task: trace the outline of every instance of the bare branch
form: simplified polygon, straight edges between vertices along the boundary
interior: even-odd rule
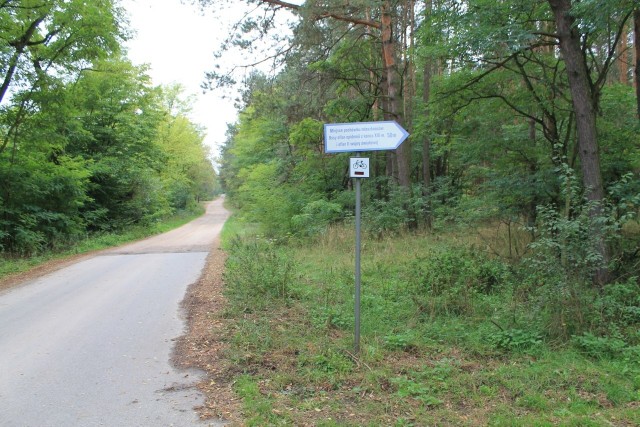
[[[299,10],[301,6],[292,3],[276,0],[260,0],[264,3],[265,3],[294,10]]]
[[[332,18],[340,21],[347,22],[357,25],[361,25],[378,29],[381,28],[381,24],[375,21],[336,14],[331,12],[325,11],[314,16],[313,19],[316,20],[320,20],[328,18]],[[260,0],[264,3],[289,9],[298,11],[302,8],[298,5],[278,0]]]
[[[550,33],[546,32],[537,31],[531,33],[534,35],[544,36],[556,39],[559,39],[559,35],[554,33]]]
[[[332,18],[340,21],[347,22],[357,25],[361,25],[374,28],[379,29],[381,28],[381,24],[377,22],[369,20],[360,19],[347,16],[339,15],[327,12],[325,12],[316,16],[316,19],[319,20],[328,18]]]

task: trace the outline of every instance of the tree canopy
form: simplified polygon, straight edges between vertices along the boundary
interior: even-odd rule
[[[251,0],[246,2],[262,12],[247,16],[224,48],[251,48],[275,28],[277,14],[286,9],[298,16],[288,37],[277,33],[275,55],[281,59],[279,73],[268,76],[254,73],[244,81],[240,120],[230,130],[222,161],[221,175],[226,191],[248,214],[273,232],[307,233],[349,215],[351,207],[347,155],[323,154],[321,123],[360,121],[398,120],[412,135],[396,152],[371,153],[373,177],[365,188],[370,226],[378,231],[498,221],[520,224],[530,230],[532,240],[545,226],[539,212],[551,209],[567,220],[585,220],[594,238],[590,243],[593,274],[597,283],[608,282],[617,261],[626,256],[614,244],[605,223],[621,225],[638,214],[640,133],[633,82],[639,72],[632,58],[636,51],[633,23],[639,7],[635,1],[509,0],[491,3],[482,0],[370,1],[307,1],[300,5],[274,0]],[[236,80],[220,69],[208,75],[212,87]],[[202,7],[211,7],[224,1],[200,0]]]
[[[0,100],[0,251],[17,254],[30,254],[64,245],[92,232],[116,230],[135,223],[146,223],[192,205],[216,192],[216,176],[208,150],[203,144],[204,132],[187,118],[188,104],[178,87],[165,88],[153,86],[145,67],[132,66],[121,46],[128,36],[124,11],[116,1],[7,0],[0,3],[0,68],[2,75]]]

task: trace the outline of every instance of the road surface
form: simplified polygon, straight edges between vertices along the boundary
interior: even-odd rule
[[[177,371],[170,364],[173,341],[185,331],[179,307],[188,286],[198,279],[209,250],[227,216],[220,198],[208,205],[204,216],[174,231],[139,242],[107,251],[73,265],[0,294],[0,426],[68,427],[73,426],[162,426],[222,425],[218,423],[201,423],[193,408],[203,403],[203,396],[193,387],[200,373]]]

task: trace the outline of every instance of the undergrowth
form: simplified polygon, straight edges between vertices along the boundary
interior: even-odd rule
[[[225,246],[229,254],[225,276],[229,306],[223,315],[232,321],[234,332],[227,354],[238,373],[235,389],[244,404],[243,413],[248,425],[378,426],[459,425],[640,425],[640,288],[635,277],[614,284],[600,292],[590,291],[590,285],[575,281],[558,286],[546,275],[538,275],[547,282],[538,282],[525,275],[526,265],[509,264],[447,235],[408,235],[364,240],[362,259],[362,335],[359,355],[353,351],[353,255],[352,230],[336,227],[314,240],[271,240],[261,237],[226,238]],[[569,326],[555,323],[576,315],[581,317]]]

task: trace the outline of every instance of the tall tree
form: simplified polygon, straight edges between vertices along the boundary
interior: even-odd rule
[[[404,121],[401,98],[400,79],[404,71],[403,67],[398,63],[397,45],[398,41],[398,13],[405,5],[398,6],[387,0],[382,1],[374,11],[374,5],[369,2],[354,2],[346,5],[341,2],[306,2],[302,6],[279,0],[246,0],[251,4],[261,4],[267,7],[273,12],[281,7],[296,12],[304,20],[312,22],[318,22],[330,19],[354,26],[365,26],[379,32],[384,80],[384,104],[388,107],[384,110],[386,119],[398,121],[402,125]],[[395,157],[399,184],[404,187],[409,187],[411,183],[411,141],[405,141],[398,149]],[[242,28],[259,28],[263,31],[269,28],[273,21],[273,14],[269,14],[267,20],[260,25],[253,22]],[[201,5],[206,6],[218,3],[214,0],[198,0]],[[214,75],[224,80],[226,76]],[[240,46],[247,44],[240,42]]]
[[[567,71],[569,86],[572,97],[573,106],[576,117],[577,139],[584,184],[588,199],[593,201],[602,202],[604,198],[604,194],[597,141],[596,118],[596,111],[598,99],[598,89],[591,80],[590,74],[582,45],[582,35],[574,17],[571,12],[572,0],[549,0],[555,19],[559,44]]]
[[[83,0],[48,0],[40,2],[8,0],[0,3],[0,46],[0,105],[7,104],[7,94],[21,92],[21,104],[13,122],[6,128],[4,137],[0,143],[0,151],[6,148],[26,111],[25,104],[28,100],[27,95],[37,90],[50,79],[59,79],[71,81],[81,69],[90,65],[91,61],[102,58],[119,51],[121,42],[127,37],[123,25],[124,20],[122,9],[116,6],[113,0],[103,0],[95,2],[87,2]]]
[[[634,69],[634,84],[636,92],[637,108],[637,113],[640,120],[640,5],[634,11],[633,19],[634,25],[634,56],[635,60]]]
[[[464,8],[460,9],[458,2],[449,2],[449,10],[458,12],[457,16],[448,15],[444,29],[448,31],[453,19],[457,20],[454,39],[458,40],[456,52],[462,60],[480,65],[458,90],[468,91],[467,97],[471,100],[481,100],[488,97],[501,99],[519,115],[536,122],[551,145],[553,160],[560,162],[568,161],[573,167],[573,155],[567,150],[575,125],[576,143],[575,155],[579,161],[582,183],[586,197],[595,205],[603,205],[604,194],[596,127],[596,120],[600,97],[610,69],[615,62],[616,48],[635,3],[627,0],[604,1],[600,0],[587,0],[580,2],[568,0],[548,0],[546,9],[544,3],[515,0],[500,2],[490,9],[483,1],[468,0]],[[491,74],[502,70],[515,73],[521,77],[523,89],[527,91],[531,100],[528,105],[522,104],[522,98],[514,86],[501,82],[494,86],[482,84]],[[601,241],[597,250],[605,263],[610,259],[606,245]],[[451,59],[450,64],[461,71],[456,74],[464,75],[469,69]],[[571,103],[567,119],[561,119],[565,115],[564,99],[569,99]],[[606,281],[606,272],[603,268],[596,279],[600,282]],[[595,207],[590,214],[597,216],[601,211]],[[550,28],[546,23],[551,16],[554,25]],[[558,46],[560,55],[556,54],[554,46]]]
[[[548,0],[553,12],[555,20],[559,45],[566,68],[576,122],[577,142],[583,182],[588,200],[597,203],[590,213],[593,217],[601,214],[605,196],[601,170],[596,121],[596,112],[598,108],[600,93],[620,38],[624,33],[624,29],[631,12],[625,13],[623,9],[623,17],[618,21],[613,34],[613,46],[609,45],[609,50],[605,55],[603,70],[594,82],[588,66],[588,52],[583,43],[588,38],[582,33],[573,7],[577,2],[570,0]],[[610,258],[609,250],[604,240],[604,236],[599,236],[597,249],[605,264],[609,264]],[[610,278],[607,266],[598,270],[596,274],[596,281],[601,284],[606,283]]]

